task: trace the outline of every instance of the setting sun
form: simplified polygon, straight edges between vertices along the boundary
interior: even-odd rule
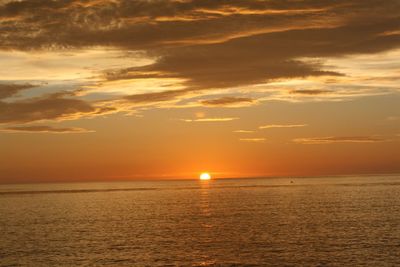
[[[210,174],[208,173],[201,173],[200,178],[200,180],[210,180],[211,178]]]

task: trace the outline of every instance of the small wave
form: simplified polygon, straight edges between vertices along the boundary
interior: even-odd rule
[[[89,193],[104,192],[108,192],[129,191],[146,191],[159,190],[159,188],[119,188],[115,189],[81,189],[61,190],[39,190],[19,191],[0,191],[0,195],[10,195],[29,194],[48,194],[69,193]]]
[[[400,185],[400,182],[372,182],[370,183],[306,183],[308,184],[303,183],[293,184],[295,183],[281,184],[266,184],[262,185],[258,184],[238,185],[221,185],[215,184],[205,188],[201,186],[172,187],[153,187],[131,188],[116,188],[94,189],[71,189],[49,190],[31,190],[9,191],[0,191],[0,196],[5,195],[22,195],[47,194],[60,194],[83,193],[97,193],[101,192],[105,193],[110,192],[119,192],[142,191],[156,191],[173,190],[171,191],[180,190],[201,190],[238,189],[247,189],[270,188],[292,187],[296,188],[300,187],[321,186],[358,186],[356,187],[365,186],[377,186],[381,185],[398,186]]]

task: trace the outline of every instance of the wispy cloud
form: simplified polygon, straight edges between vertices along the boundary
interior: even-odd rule
[[[208,106],[241,106],[248,105],[254,102],[254,99],[250,98],[238,97],[223,97],[221,98],[213,99],[209,100],[205,100],[201,101],[202,104]]]
[[[0,129],[0,132],[11,133],[51,133],[58,134],[77,133],[84,133],[95,132],[93,131],[81,128],[67,127],[62,127],[40,126],[16,126],[14,127],[8,127]]]
[[[236,133],[254,133],[254,131],[250,130],[236,130],[232,132]]]
[[[387,139],[380,138],[372,136],[330,136],[326,137],[319,137],[303,138],[299,138],[293,139],[293,142],[301,144],[323,144],[344,143],[372,143],[388,141]]]
[[[306,124],[268,124],[270,125],[265,125],[259,126],[259,129],[264,129],[281,128],[293,128],[304,127],[308,125]]]
[[[216,118],[207,118],[189,119],[182,119],[182,121],[187,122],[226,122],[240,119],[236,117],[218,117]]]
[[[148,93],[147,93],[132,95],[125,96],[124,99],[135,103],[152,103],[157,102],[170,101],[178,97],[188,93],[188,90],[172,90],[168,91]]]
[[[250,142],[261,143],[266,141],[266,139],[264,138],[242,138],[238,140],[245,142]]]
[[[308,95],[312,96],[317,95],[321,95],[333,93],[335,91],[329,90],[325,90],[319,89],[313,90],[309,90],[303,89],[305,90],[294,90],[290,91],[290,94]]]

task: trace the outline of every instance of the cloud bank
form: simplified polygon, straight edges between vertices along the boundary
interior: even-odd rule
[[[279,0],[274,1],[216,0],[211,1],[195,0],[136,0],[68,0],[60,1],[44,0],[38,1],[23,0],[19,1],[1,1],[0,6],[0,50],[8,52],[19,51],[35,54],[51,51],[65,52],[95,49],[100,47],[118,50],[126,58],[132,58],[132,64],[104,64],[104,69],[99,66],[88,66],[96,70],[91,77],[85,77],[86,86],[81,86],[81,94],[67,97],[40,95],[23,100],[5,103],[4,99],[14,96],[29,88],[29,83],[0,84],[0,123],[24,123],[45,120],[60,120],[99,115],[123,109],[128,112],[141,105],[161,107],[161,103],[172,102],[169,107],[196,94],[204,96],[199,104],[212,107],[244,106],[254,104],[255,100],[248,91],[254,92],[259,90],[256,86],[279,81],[313,79],[322,81],[333,80],[352,81],[347,69],[335,67],[326,63],[328,59],[364,55],[372,55],[400,48],[400,2],[396,0],[386,0],[384,4],[379,0]],[[287,88],[276,87],[275,92],[285,92],[288,94],[260,98],[266,100],[289,100],[315,97],[340,99],[353,96],[355,91],[362,95],[372,95],[370,91],[360,88],[369,75],[356,76],[358,82],[352,89],[344,88],[339,96],[332,88],[293,88],[288,92]],[[215,90],[229,90],[230,97],[210,98]],[[108,94],[106,88],[126,86],[122,94]],[[385,87],[386,92],[394,90],[398,75],[391,75],[391,83]],[[92,94],[104,101],[102,105],[83,96]],[[375,94],[383,89],[377,88],[371,76],[368,81]],[[137,64],[135,54],[149,60],[146,64]],[[147,86],[156,84],[161,81],[165,82],[153,90],[147,90]],[[243,88],[247,88],[244,97]]]

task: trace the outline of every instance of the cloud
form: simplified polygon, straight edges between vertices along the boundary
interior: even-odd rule
[[[259,129],[263,129],[280,128],[293,128],[304,127],[308,125],[306,124],[268,124],[270,125],[265,125],[259,126]]]
[[[242,138],[238,140],[241,140],[239,141],[248,142],[254,142],[258,143],[262,142],[261,143],[266,141],[266,139],[264,138]]]
[[[232,35],[242,35],[260,28],[265,31],[272,30],[282,24],[286,27],[293,26],[293,20],[296,16],[298,25],[308,24],[306,18],[313,22],[318,21],[315,17],[324,15],[324,10],[331,8],[331,4],[305,3],[299,3],[295,4],[290,2],[279,4],[267,1],[227,1],[223,0],[207,1],[178,1],[162,0],[156,1],[138,0],[134,1],[126,0],[115,1],[111,0],[65,1],[53,1],[49,0],[35,1],[27,0],[23,1],[12,1],[0,7],[0,19],[4,24],[4,37],[0,43],[4,46],[15,46],[21,49],[29,49],[29,47],[51,47],[108,45],[141,49],[158,45],[205,41],[213,41],[228,38]],[[62,34],[58,31],[60,27],[64,28]],[[294,16],[287,20],[288,15]],[[211,33],[210,26],[214,29]]]
[[[150,103],[168,101],[172,100],[178,97],[188,93],[188,91],[186,90],[172,90],[168,91],[147,93],[140,94],[130,95],[123,97],[124,99],[134,103]]]
[[[35,87],[34,85],[28,84],[0,84],[0,100],[3,99],[10,97],[11,97],[17,94],[21,91]]]
[[[254,133],[254,131],[250,130],[236,130],[232,132],[236,133]]]
[[[328,137],[323,137],[301,138],[297,138],[293,140],[293,142],[301,144],[324,144],[343,143],[370,143],[383,142],[388,140],[372,136],[347,136],[349,137],[341,136],[330,136]]]
[[[62,127],[41,126],[16,126],[14,127],[8,127],[0,129],[0,132],[11,133],[54,133],[58,134],[73,133],[85,133],[94,132],[92,131],[81,128],[66,127],[60,128]]]
[[[92,92],[104,95],[114,101],[115,93],[124,94],[121,101],[126,105],[136,106],[177,100],[174,104],[193,93],[207,95],[216,90],[239,90],[244,87],[297,78],[333,76],[346,78],[347,70],[325,63],[328,58],[343,58],[350,55],[374,54],[400,47],[400,21],[399,17],[400,3],[396,0],[386,0],[384,6],[380,0],[314,0],[294,1],[288,0],[276,1],[216,0],[212,1],[192,0],[179,1],[167,0],[148,1],[144,0],[73,0],[57,1],[48,0],[36,1],[22,0],[18,1],[2,1],[0,7],[0,49],[9,52],[19,50],[28,52],[59,51],[64,52],[88,50],[98,48],[116,50],[131,60],[131,64],[114,64],[109,60],[99,61],[87,68],[84,77],[88,79],[88,69],[97,69],[93,79],[98,82]],[[45,100],[35,99],[12,103],[0,102],[0,122],[26,122],[44,119],[79,118],[79,114],[86,115],[108,112],[94,104],[74,98],[58,98],[50,101],[60,103],[60,107],[51,109]],[[216,99],[204,100],[200,103],[207,106],[239,106],[250,105],[255,102],[252,98],[224,97]],[[319,89],[315,90],[301,89],[290,91],[291,99],[299,99],[303,96],[335,96],[330,90]],[[16,94],[18,89],[9,89],[0,94],[0,100]],[[281,99],[289,100],[287,88],[279,90],[286,93]],[[138,55],[149,62],[139,64]],[[342,93],[337,99],[350,96]],[[157,82],[161,80],[168,81],[165,85]],[[195,106],[192,101],[186,107]],[[59,66],[59,72],[63,73],[63,68]],[[269,98],[276,100],[280,95]],[[62,66],[69,65],[63,60]],[[124,90],[117,90],[120,85]]]
[[[219,117],[217,118],[207,118],[189,119],[182,119],[182,121],[187,122],[226,122],[240,119],[236,117]]]
[[[308,90],[302,89],[300,90],[294,90],[290,91],[290,94],[308,95],[312,96],[315,95],[321,95],[333,93],[333,91],[331,90],[321,90],[323,89],[317,90]]]
[[[388,121],[396,121],[400,120],[400,116],[389,116],[385,119]]]
[[[155,63],[143,67],[127,68],[110,75],[107,79],[126,79],[170,77],[183,79],[186,87],[194,89],[226,88],[260,83],[276,79],[341,74],[334,71],[323,69],[321,62],[324,57],[366,53],[377,53],[400,46],[400,39],[397,33],[400,27],[399,19],[396,11],[400,10],[400,3],[396,0],[387,0],[383,6],[379,0],[291,1],[246,1],[242,0],[228,1],[224,0],[206,1],[191,0],[187,1],[171,1],[167,0],[153,1],[138,0],[134,1],[123,0],[119,1],[56,1],[44,0],[42,1],[16,1],[7,3],[0,7],[1,32],[0,37],[0,48],[25,50],[36,49],[84,48],[96,46],[117,47],[127,51],[140,50],[156,59]],[[320,60],[305,62],[300,58],[317,58]]]
[[[9,103],[0,101],[0,123],[24,123],[45,120],[58,120],[75,119],[86,116],[92,116],[104,114],[115,111],[115,108],[111,107],[98,107],[86,101],[75,98],[65,97],[65,93],[58,93],[41,97],[28,99],[29,100],[18,101]]]
[[[328,75],[340,75],[331,71],[320,70],[321,66],[317,64],[307,64],[295,59],[291,58],[289,54],[273,55],[273,51],[277,49],[278,44],[271,45],[270,49],[266,49],[268,44],[258,38],[253,37],[248,40],[236,40],[221,44],[206,45],[189,47],[182,49],[170,50],[165,54],[160,56],[160,60],[155,63],[145,67],[137,67],[137,71],[147,71],[148,73],[163,73],[163,77],[182,79],[182,83],[185,87],[194,90],[236,87],[267,82],[276,79]],[[148,76],[153,79],[159,77],[159,74]],[[282,40],[284,43],[288,40]]]
[[[254,101],[252,98],[236,97],[222,97],[217,99],[205,100],[201,101],[202,104],[208,106],[229,106],[241,104],[249,104],[253,102]]]
[[[324,57],[347,55],[362,53],[377,53],[400,46],[400,38],[396,36],[383,36],[379,34],[388,28],[399,27],[399,23],[389,19],[370,24],[367,20],[353,24],[336,27],[325,25],[321,28],[288,30],[260,34],[232,39],[222,43],[218,43],[188,46],[184,48],[171,48],[159,51],[160,59],[150,66],[136,68],[136,71],[145,71],[149,73],[158,73],[153,78],[157,77],[161,73],[165,76],[184,79],[187,88],[224,88],[261,83],[277,79],[300,78],[311,76],[320,76],[324,75],[337,76],[343,74],[333,71],[323,69],[322,61]],[[319,60],[309,61],[299,60],[303,58],[319,58]]]

